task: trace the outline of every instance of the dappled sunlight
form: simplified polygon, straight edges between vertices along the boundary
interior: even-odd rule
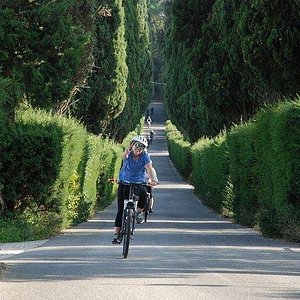
[[[205,235],[223,235],[221,236],[230,235],[251,235],[255,236],[257,234],[255,233],[256,232],[239,229],[234,229],[236,228],[230,229],[221,229],[217,230],[209,229],[189,229],[177,228],[171,227],[173,228],[162,227],[164,228],[151,228],[143,229],[145,228],[140,229],[139,227],[138,231],[141,232],[161,233],[180,234],[184,234]]]
[[[155,223],[167,223],[184,224],[230,224],[232,223],[226,220],[190,220],[165,220],[167,219],[157,220],[159,219],[152,220],[150,218],[150,222]]]
[[[13,255],[19,254],[25,251],[22,249],[18,250],[6,249],[1,249],[1,256],[5,257],[6,255],[10,255],[8,256]]]
[[[176,183],[178,182],[173,183],[164,181],[160,181],[159,185],[155,186],[155,189],[177,189],[175,190],[182,189],[187,189],[192,190],[195,188],[192,185],[184,183]]]
[[[149,151],[149,153],[151,156],[152,157],[167,157],[169,156],[169,152],[167,151]]]
[[[149,130],[153,129],[155,132],[155,130],[159,130],[163,131],[165,130],[165,126],[163,125],[155,124],[155,123],[149,128],[144,128],[144,130]],[[155,136],[156,138],[156,135]]]
[[[100,229],[92,228],[94,229],[88,228],[78,228],[74,227],[76,228],[72,228],[64,230],[64,233],[75,233],[73,234],[80,233],[100,233],[101,230],[102,234],[104,232],[109,232],[113,231],[111,229],[107,229],[99,228]],[[113,221],[110,222],[113,223]]]
[[[201,244],[193,245],[164,245],[132,243],[130,247],[130,255],[126,260],[122,259],[121,251],[122,247],[109,244],[101,245],[90,245],[48,246],[36,249],[31,252],[39,252],[39,259],[22,257],[5,261],[11,265],[29,265],[33,269],[47,270],[47,272],[34,272],[33,279],[37,281],[74,280],[103,277],[124,278],[130,276],[131,279],[138,278],[185,278],[191,276],[198,276],[202,274],[226,274],[226,276],[246,276],[245,279],[252,275],[278,276],[278,280],[284,276],[289,276],[290,281],[297,280],[299,273],[299,265],[298,256],[300,252],[299,248],[270,247],[258,246],[218,246]],[[21,281],[17,278],[10,278],[10,282]],[[293,252],[293,257],[289,254]]]
[[[227,246],[218,245],[220,246],[208,245],[190,245],[188,249],[185,247],[188,245],[172,245],[174,246],[166,245],[152,245],[154,244],[144,245],[146,244],[141,245],[132,243],[130,246],[131,249],[142,249],[149,250],[153,249],[178,250],[186,250],[189,252],[201,250],[210,251],[227,250],[225,251],[232,250],[262,251],[289,252],[300,253],[300,248],[294,247],[290,247],[288,248],[284,247],[280,247],[254,246]],[[76,249],[81,250],[87,250],[112,249],[118,249],[120,250],[122,246],[118,246],[110,244],[104,245],[86,245],[54,246],[47,246],[40,248],[33,249],[31,252],[43,252],[62,251],[62,252],[71,250],[72,251]],[[16,260],[11,260],[7,259],[6,262],[16,262]],[[23,260],[19,258],[18,262],[22,262]],[[23,261],[27,262],[31,259],[26,259]],[[65,260],[68,262],[71,260]]]
[[[91,223],[100,223],[98,222],[105,223],[110,223],[114,222],[114,219],[91,219],[86,222]]]

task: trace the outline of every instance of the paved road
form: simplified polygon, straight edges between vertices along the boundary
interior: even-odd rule
[[[63,234],[50,240],[38,247],[6,259],[9,269],[0,285],[0,299],[11,300],[86,299],[132,299],[163,299],[167,300],[200,299],[224,300],[245,299],[300,299],[300,249],[299,245],[263,238],[253,230],[233,224],[209,211],[193,193],[193,187],[182,180],[169,161],[163,124],[165,119],[162,104],[154,102],[153,128],[156,133],[153,145],[149,149],[161,183],[155,190],[155,212],[150,217],[149,223],[138,225],[128,258],[124,260],[121,255],[121,247],[111,245],[113,221],[116,209],[116,202],[87,222],[68,230]]]

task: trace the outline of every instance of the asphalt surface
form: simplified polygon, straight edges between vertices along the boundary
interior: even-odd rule
[[[75,227],[37,247],[3,260],[7,264],[7,269],[0,283],[0,300],[23,299],[29,300],[72,299],[152,299],[178,300],[187,299],[231,299],[300,299],[300,245],[264,238],[253,230],[230,222],[209,211],[193,193],[193,187],[181,179],[169,159],[165,136],[164,125],[165,117],[162,103],[152,102],[150,107],[154,107],[153,122],[151,127],[155,132],[154,141],[149,150],[161,184],[155,188],[154,195],[155,199],[154,214],[150,215],[149,222],[138,225],[126,260],[122,258],[122,248],[111,244],[116,206],[116,202],[90,220]]]

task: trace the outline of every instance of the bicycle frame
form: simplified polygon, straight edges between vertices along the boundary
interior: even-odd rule
[[[133,221],[135,221],[137,210],[137,206],[139,198],[138,196],[134,194],[134,188],[136,184],[131,184],[129,190],[129,194],[128,199],[124,199],[123,220],[124,218],[124,214],[130,209],[134,210],[133,211]],[[134,228],[134,223],[136,222],[133,222],[132,234],[133,234]],[[122,228],[123,230],[123,226],[122,224]]]
[[[135,226],[135,222],[137,210],[137,206],[139,198],[134,192],[135,187],[141,184],[135,183],[125,183],[121,183],[129,186],[129,192],[128,199],[124,199],[124,205],[122,221],[122,225],[120,235],[120,242],[121,244],[123,240],[123,254],[124,258],[127,258],[129,247],[130,239],[134,232]]]

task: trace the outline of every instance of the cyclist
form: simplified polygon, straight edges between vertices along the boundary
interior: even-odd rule
[[[122,217],[124,206],[124,199],[128,196],[129,190],[129,186],[121,183],[124,182],[147,182],[147,179],[145,177],[145,168],[147,172],[151,181],[151,185],[156,186],[158,182],[156,174],[153,170],[152,162],[148,153],[146,149],[148,145],[146,138],[143,136],[135,136],[131,141],[128,149],[124,151],[123,160],[123,164],[119,173],[118,200],[118,208],[115,220],[114,235],[112,241],[113,244],[119,244],[119,235],[122,223]],[[139,197],[137,215],[137,223],[143,223],[143,215],[142,213],[144,208],[147,195],[147,191],[145,186],[140,185],[136,187],[136,192]]]
[[[148,180],[148,184],[150,184],[150,185],[147,185],[147,191],[150,195],[149,212],[149,213],[153,213],[153,207],[154,203],[153,194],[153,187],[151,185],[151,179],[149,177],[147,173],[146,172],[146,177]],[[157,177],[156,172],[154,168],[153,169],[155,176],[156,179]]]
[[[148,125],[148,128],[150,128],[152,121],[151,117],[149,115],[146,121]]]
[[[148,149],[149,147],[149,146],[151,143],[150,144],[151,139],[150,141],[150,135],[148,134],[147,133],[146,138],[148,145]]]
[[[154,131],[152,130],[151,129],[149,134],[150,138],[150,144],[152,144],[154,136]]]

